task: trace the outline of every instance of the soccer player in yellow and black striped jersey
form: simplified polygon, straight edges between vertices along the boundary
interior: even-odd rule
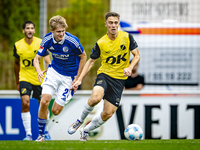
[[[89,113],[93,110],[95,105],[96,105],[104,98],[104,106],[103,110],[100,114],[93,118],[91,122],[83,128],[81,130],[81,140],[85,141],[87,140],[88,132],[95,129],[100,126],[104,123],[114,114],[118,107],[120,103],[121,97],[125,82],[128,76],[130,76],[133,68],[140,60],[140,55],[138,50],[138,46],[132,35],[128,33],[122,31],[118,31],[120,15],[114,12],[108,12],[105,17],[105,25],[107,28],[107,34],[98,40],[91,52],[90,58],[85,65],[82,72],[80,76],[77,80],[71,87],[76,91],[78,87],[81,83],[86,74],[88,73],[94,64],[97,58],[101,58],[101,65],[97,72],[97,76],[96,81],[93,88],[92,95],[88,100],[79,118],[69,127],[68,132],[69,134],[73,134],[80,126]],[[134,55],[134,59],[132,61],[129,66],[130,56],[130,51]]]
[[[33,64],[33,61],[38,50],[39,50],[40,44],[42,40],[39,38],[33,36],[35,32],[35,25],[33,22],[29,21],[25,21],[22,26],[23,32],[25,35],[25,37],[15,43],[13,51],[13,55],[15,58],[14,64],[15,74],[16,80],[17,90],[19,90],[22,102],[22,111],[21,115],[23,124],[26,132],[26,136],[23,140],[32,140],[31,125],[31,118],[29,110],[30,103],[30,99],[31,91],[33,91],[33,97],[39,100],[40,101],[41,92],[42,88],[41,88],[37,73]],[[44,64],[44,59],[47,67],[50,62],[51,62],[50,57],[48,52],[47,51],[45,58],[40,60],[40,65],[43,71],[44,69],[45,71]]]

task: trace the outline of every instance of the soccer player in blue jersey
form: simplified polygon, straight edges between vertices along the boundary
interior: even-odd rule
[[[51,30],[51,32],[45,35],[41,43],[40,47],[34,60],[34,65],[37,72],[39,81],[43,78],[45,79],[42,84],[43,89],[42,90],[42,97],[39,109],[38,117],[39,135],[36,141],[43,141],[45,140],[44,136],[44,132],[47,119],[48,107],[51,99],[56,91],[56,96],[55,101],[52,108],[53,115],[58,115],[62,110],[65,104],[69,102],[73,95],[73,90],[69,90],[72,88],[72,83],[74,83],[80,75],[87,58],[85,51],[80,43],[78,38],[71,34],[65,31],[68,26],[65,19],[58,15],[51,18],[49,22]],[[39,61],[44,55],[47,50],[51,52],[53,59],[51,63],[48,68],[45,78],[44,78],[44,71],[40,70]]]

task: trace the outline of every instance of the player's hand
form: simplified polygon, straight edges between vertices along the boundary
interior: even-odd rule
[[[74,94],[76,92],[79,86],[79,84],[80,86],[82,82],[79,80],[75,81],[77,82],[72,83],[72,88],[69,90],[74,90]]]
[[[38,79],[40,83],[42,83],[41,78],[44,79],[44,73],[48,71],[46,70],[39,72],[38,75]]]
[[[75,78],[72,83],[73,86],[77,80],[77,78]]]
[[[125,68],[124,71],[124,75],[122,76],[131,76],[132,70],[132,69],[128,67],[129,68]]]

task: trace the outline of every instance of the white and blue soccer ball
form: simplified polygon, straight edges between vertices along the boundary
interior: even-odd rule
[[[143,136],[143,131],[141,127],[139,125],[135,124],[132,124],[128,125],[125,129],[124,134],[127,140],[140,140]]]

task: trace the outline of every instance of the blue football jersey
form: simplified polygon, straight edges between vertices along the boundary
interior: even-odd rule
[[[76,76],[78,71],[79,63],[80,59],[78,55],[82,54],[84,50],[77,37],[67,32],[65,32],[64,39],[59,42],[55,41],[52,31],[51,33],[46,34],[43,39],[41,43],[40,47],[37,53],[38,55],[43,56],[44,56],[46,51],[49,50],[52,54],[53,59],[51,63],[51,66],[59,73],[63,75],[70,76]]]

